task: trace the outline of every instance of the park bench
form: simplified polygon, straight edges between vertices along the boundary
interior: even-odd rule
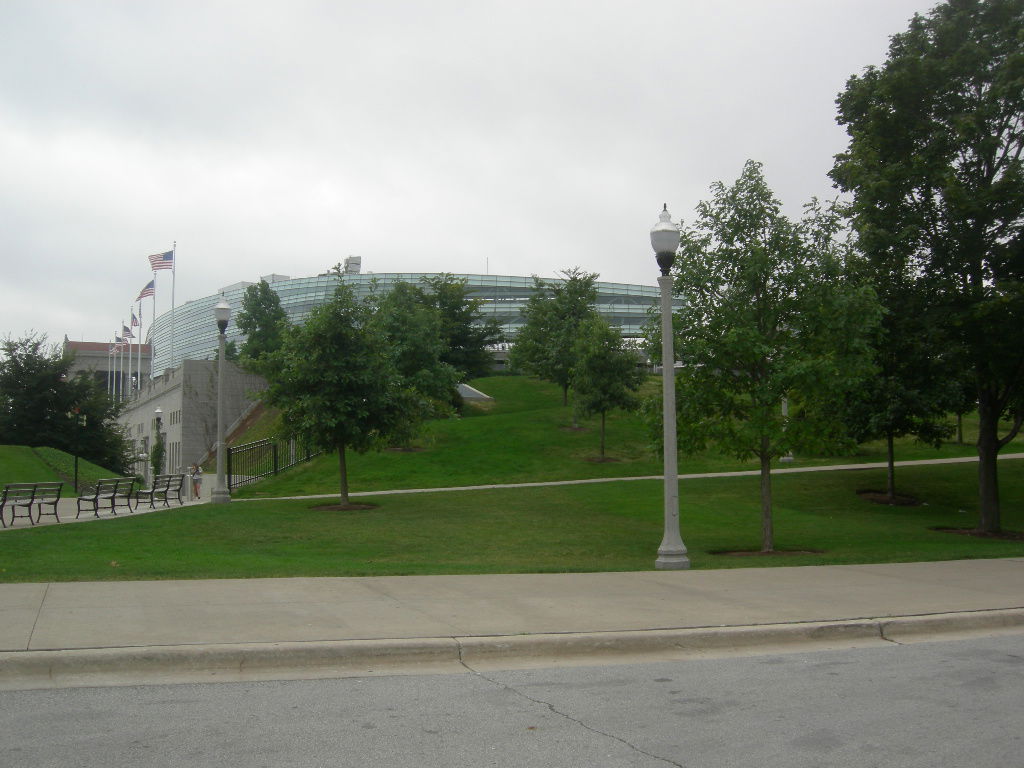
[[[46,505],[52,507],[52,512],[44,514],[52,514],[58,523],[57,505],[59,501],[63,484],[62,482],[42,482],[40,483],[10,483],[5,485],[0,495],[0,523],[6,529],[7,524],[4,518],[4,508],[11,507],[11,513],[10,524],[13,528],[15,517],[26,517],[31,525],[35,525],[44,513],[42,507]],[[37,513],[34,520],[32,513],[33,506],[37,507]],[[18,512],[23,508],[25,512]]]
[[[132,491],[135,481],[133,477],[104,478],[97,481],[95,487],[78,497],[76,519],[78,518],[83,510],[83,504],[91,504],[94,515],[98,518],[101,504],[109,504],[111,514],[116,515],[116,507],[123,506],[131,512]]]
[[[181,491],[185,479],[185,474],[167,474],[156,476],[149,488],[140,488],[135,492],[136,510],[143,499],[148,499],[151,508],[155,508],[156,499],[162,499],[165,506],[170,507],[169,501],[172,497],[180,504],[184,503],[182,498]]]

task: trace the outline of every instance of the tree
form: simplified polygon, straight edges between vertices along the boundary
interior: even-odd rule
[[[559,386],[563,393],[563,404],[567,405],[572,370],[576,362],[576,342],[580,325],[598,315],[594,306],[597,298],[595,283],[598,276],[575,267],[561,272],[562,280],[546,282],[534,275],[534,291],[523,311],[525,322],[516,335],[512,353],[512,361],[515,366]]]
[[[846,421],[858,442],[880,438],[885,440],[887,448],[887,473],[886,494],[889,504],[896,503],[895,438],[910,435],[937,448],[952,431],[948,423],[948,413],[958,407],[960,389],[954,373],[959,369],[949,357],[946,345],[924,309],[921,282],[903,263],[898,271],[892,271],[872,257],[869,249],[864,272],[874,286],[883,310],[880,326],[872,343],[876,375],[863,382],[846,404]]]
[[[444,361],[448,349],[442,334],[442,319],[438,310],[422,301],[423,295],[418,287],[408,283],[396,283],[389,292],[375,299],[373,315],[374,323],[386,342],[388,352],[399,376],[403,378],[405,384],[420,395],[423,401],[422,413],[426,417],[449,415],[458,396],[457,390],[460,374],[452,365]],[[409,442],[414,435],[414,430],[401,438],[401,442]],[[419,423],[409,422],[410,429],[415,430]]]
[[[842,444],[846,433],[836,405],[870,369],[867,336],[878,318],[873,293],[847,279],[847,255],[836,237],[836,214],[812,203],[803,222],[789,222],[763,177],[760,164],[749,160],[737,182],[729,188],[720,182],[712,186],[713,200],[699,203],[694,225],[681,230],[681,252],[674,269],[676,293],[686,298],[679,315],[677,351],[683,366],[677,375],[678,435],[682,451],[703,451],[710,442],[740,458],[756,457],[759,461],[763,552],[774,550],[770,461],[793,450],[818,450]],[[782,415],[782,401],[788,401],[790,417]]]
[[[0,443],[52,447],[83,457],[115,472],[125,472],[129,463],[129,444],[117,420],[121,405],[110,399],[104,388],[86,373],[68,376],[73,357],[56,345],[48,346],[44,335],[29,335],[21,339],[6,338],[2,343],[0,365]]]
[[[162,432],[157,431],[150,455],[150,462],[154,478],[163,473],[164,463],[166,452],[165,440]]]
[[[343,506],[350,505],[346,453],[350,449],[360,453],[385,445],[393,436],[407,433],[409,423],[422,417],[421,399],[398,372],[387,342],[373,318],[371,304],[357,300],[351,288],[341,284],[330,301],[313,309],[305,323],[286,330],[281,347],[267,356],[268,388],[262,395],[265,402],[280,409],[284,430],[313,448],[338,452],[340,501]]]
[[[626,348],[620,332],[599,316],[594,316],[581,323],[575,349],[576,362],[571,372],[571,383],[579,409],[585,415],[599,414],[601,419],[600,434],[600,459],[605,459],[606,415],[613,408],[633,408],[637,402],[635,393],[645,378],[643,370],[637,367],[639,360],[635,352]]]
[[[262,373],[261,367],[265,358],[278,349],[282,345],[284,331],[288,324],[287,314],[282,307],[278,293],[262,278],[258,283],[246,287],[242,300],[242,305],[237,317],[237,327],[247,336],[239,352],[239,358],[243,367],[257,373]]]
[[[1024,420],[1024,146],[1024,0],[953,0],[936,6],[927,16],[915,15],[906,32],[892,36],[886,63],[851,78],[837,100],[840,122],[851,136],[847,151],[837,156],[831,176],[841,188],[854,194],[849,213],[866,250],[876,263],[919,276],[924,303],[915,310],[925,317],[972,378],[979,419],[979,530],[993,534],[1001,528],[997,465],[998,452],[1017,435]],[[1010,427],[1000,436],[999,421],[1008,416]],[[961,370],[950,370],[948,376],[961,379]]]
[[[423,278],[420,295],[422,303],[436,310],[441,318],[441,338],[446,348],[441,360],[460,372],[460,381],[488,375],[493,364],[493,355],[490,348],[504,339],[500,323],[494,318],[486,318],[481,310],[482,300],[470,298],[466,280],[454,278],[451,274],[443,274]]]

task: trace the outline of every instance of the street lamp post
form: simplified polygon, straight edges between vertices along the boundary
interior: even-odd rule
[[[75,434],[74,467],[74,488],[76,495],[78,491],[79,471],[79,458],[82,448],[82,433],[87,421],[86,415],[80,413],[79,407],[76,407],[67,413],[74,423]]]
[[[231,498],[226,482],[225,469],[225,436],[224,413],[224,370],[226,335],[226,329],[230,318],[231,307],[223,297],[214,309],[215,317],[219,333],[218,354],[217,389],[217,433],[216,456],[216,483],[211,495],[211,502],[216,503],[225,503],[230,502]]]
[[[161,473],[164,461],[164,449],[162,443],[162,436],[161,432],[163,411],[159,406],[154,410],[155,418],[155,436],[153,450],[151,454],[152,467],[154,478]]]
[[[651,229],[651,241],[661,273],[658,279],[661,296],[662,369],[663,395],[664,519],[664,533],[655,564],[656,569],[689,569],[690,563],[685,545],[680,534],[674,369],[675,359],[672,320],[672,292],[673,280],[670,273],[679,245],[679,229],[671,220],[666,204],[659,218],[659,222]]]

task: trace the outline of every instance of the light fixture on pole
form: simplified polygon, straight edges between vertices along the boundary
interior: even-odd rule
[[[227,301],[223,297],[214,309],[214,313],[219,333],[218,354],[217,390],[217,433],[216,456],[216,483],[211,495],[211,502],[216,503],[223,503],[230,502],[231,498],[226,482],[225,464],[224,385],[224,362],[225,358],[226,330],[230,318],[231,308]]]
[[[686,548],[680,535],[674,368],[675,358],[672,319],[672,292],[673,280],[670,273],[679,245],[679,229],[671,220],[666,204],[650,234],[652,244],[661,273],[658,279],[661,296],[662,373],[663,391],[664,525],[664,533],[655,564],[656,569],[689,569],[690,563]]]

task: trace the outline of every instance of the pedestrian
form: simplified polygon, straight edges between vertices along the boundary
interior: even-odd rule
[[[202,470],[200,466],[196,463],[191,466],[190,470],[193,492],[193,498],[199,499],[201,494]]]

